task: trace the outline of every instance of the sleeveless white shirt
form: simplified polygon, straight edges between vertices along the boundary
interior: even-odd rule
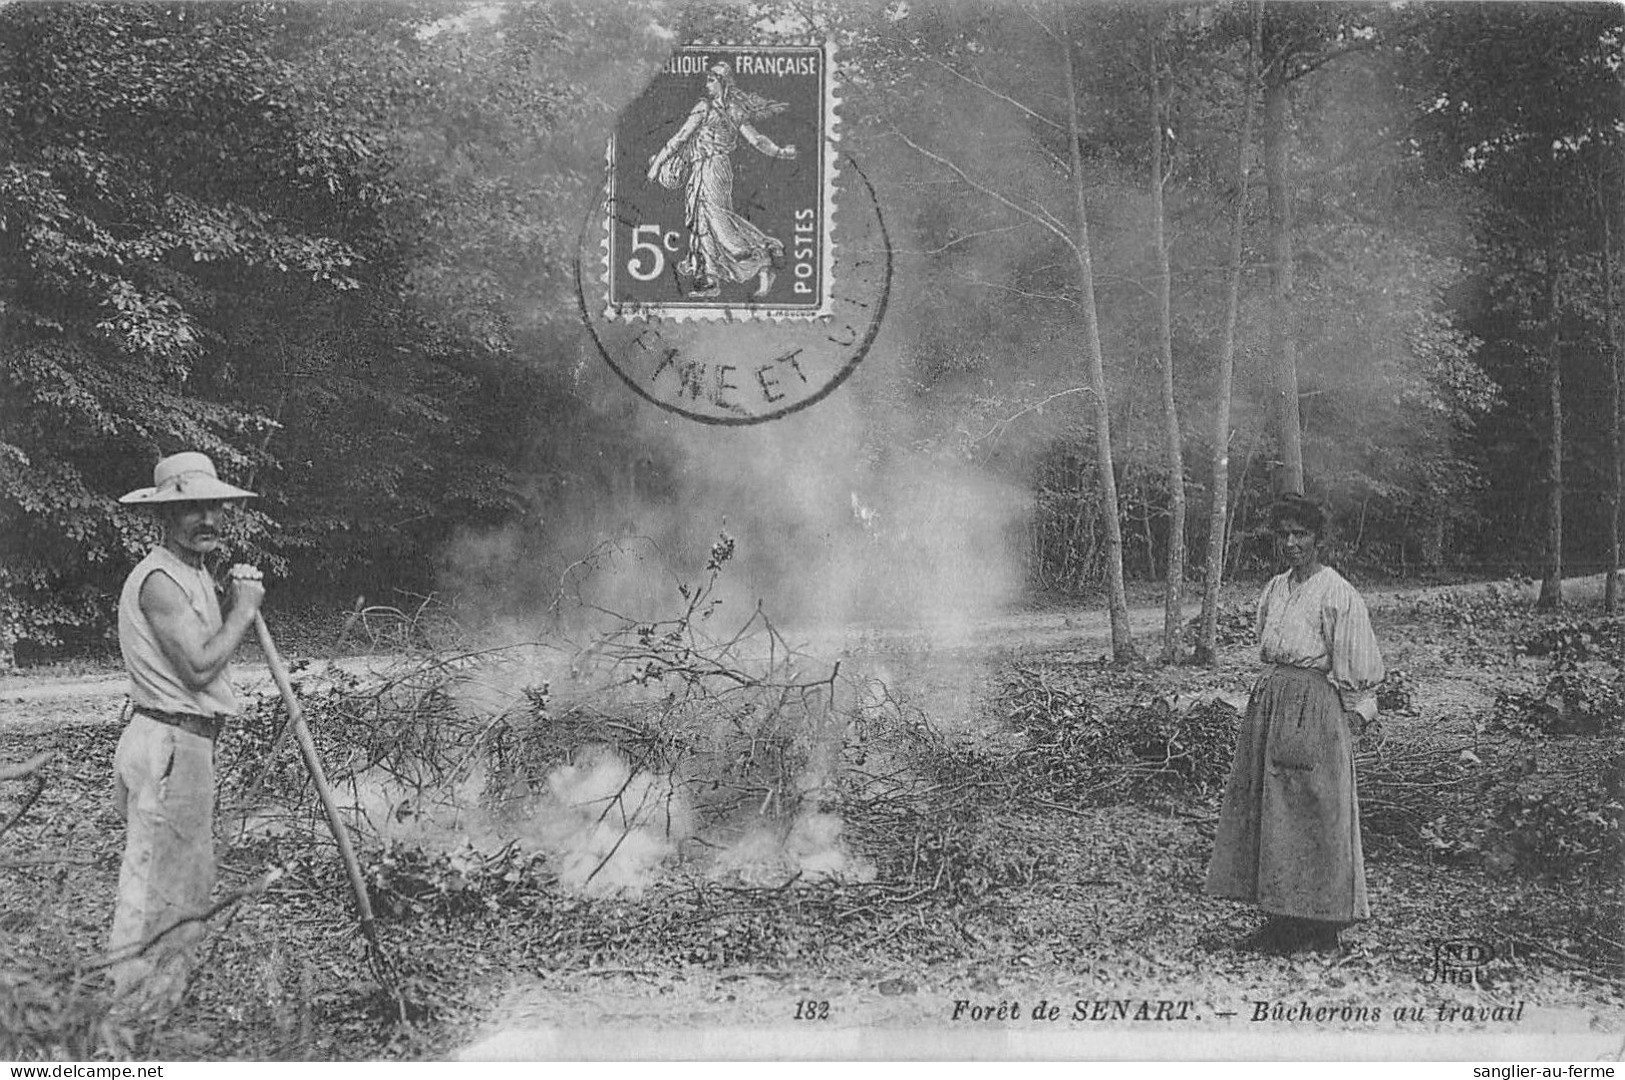
[[[174,580],[186,596],[205,638],[214,634],[223,623],[214,585],[204,569],[191,567],[165,547],[159,545],[136,566],[124,583],[119,605],[119,637],[122,656],[130,678],[130,699],[135,706],[166,712],[182,712],[211,716],[234,715],[238,709],[228,664],[215,679],[197,691],[188,688],[162,650],[155,633],[140,605],[140,591],[151,573],[162,572]]]

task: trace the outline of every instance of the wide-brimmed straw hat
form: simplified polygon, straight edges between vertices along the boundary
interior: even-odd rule
[[[257,497],[256,493],[239,488],[221,481],[210,458],[201,452],[181,452],[162,459],[154,467],[154,483],[152,487],[135,490],[121,497],[118,501],[125,504],[144,504],[189,501],[214,501]]]

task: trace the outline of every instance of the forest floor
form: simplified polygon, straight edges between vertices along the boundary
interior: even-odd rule
[[[534,822],[427,833],[376,827],[360,845],[390,967],[371,967],[332,848],[313,827],[253,829],[238,800],[253,746],[222,745],[221,892],[236,899],[213,918],[200,970],[178,1012],[157,1023],[108,1014],[102,955],[122,849],[122,828],[106,797],[123,683],[112,669],[0,677],[0,765],[52,753],[38,777],[0,786],[0,1057],[208,1059],[962,1057],[1278,1057],[1617,1058],[1625,1047],[1625,941],[1619,884],[1622,666],[1619,627],[1582,601],[1559,614],[1534,613],[1516,586],[1372,590],[1368,597],[1392,675],[1381,727],[1361,740],[1361,780],[1372,913],[1333,954],[1272,955],[1236,948],[1260,916],[1201,891],[1234,720],[1256,666],[1240,608],[1227,614],[1220,664],[1210,668],[1105,665],[1105,614],[1064,608],[999,615],[958,636],[869,628],[821,638],[855,686],[884,687],[885,720],[847,735],[839,801],[795,821],[790,840],[728,869],[702,836],[659,851],[623,889],[569,889],[569,865],[518,836]],[[326,755],[339,752],[342,734],[321,727],[336,687],[352,694],[393,658],[362,657],[299,672]],[[1155,769],[1108,739],[1150,724],[1169,751]],[[1142,644],[1159,636],[1160,610],[1133,610]],[[272,695],[250,661],[247,682]]]

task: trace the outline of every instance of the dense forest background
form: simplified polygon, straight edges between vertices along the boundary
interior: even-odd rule
[[[150,522],[116,503],[169,451],[204,449],[230,479],[264,493],[239,520],[235,553],[271,570],[274,602],[348,603],[394,590],[479,596],[489,608],[522,607],[596,539],[654,535],[674,558],[700,561],[719,526],[739,535],[750,591],[803,609],[840,577],[847,616],[880,602],[900,560],[939,583],[969,575],[999,583],[977,599],[1107,592],[1118,607],[1124,579],[1207,581],[1261,571],[1270,557],[1261,511],[1273,490],[1301,487],[1333,507],[1340,564],[1367,576],[1532,574],[1557,603],[1563,574],[1618,567],[1625,141],[1625,27],[1617,4],[1024,4],[1018,2],[791,3],[787,4],[412,3],[4,4],[0,16],[0,656],[103,640],[118,582],[152,537]],[[725,434],[661,414],[617,384],[581,333],[572,268],[615,116],[678,41],[834,40],[840,77],[841,149],[874,183],[897,250],[886,329],[853,381],[804,417]]]

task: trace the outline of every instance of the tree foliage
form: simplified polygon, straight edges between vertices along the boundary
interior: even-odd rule
[[[1477,341],[1456,319],[1456,295],[1469,245],[1459,179],[1439,174],[1412,144],[1412,103],[1395,83],[1415,27],[1367,8],[1320,6],[1279,13],[1269,54],[1288,66],[1293,96],[1293,336],[1309,488],[1350,519],[1361,557],[1394,569],[1425,559],[1438,549],[1439,523],[1464,531],[1482,475],[1462,449],[1477,419],[1497,400],[1497,387],[1473,361]],[[1055,250],[1008,212],[945,182],[932,189],[902,174],[920,163],[899,150],[891,187],[916,229],[913,293],[922,308],[913,371],[950,417],[980,412],[979,431],[1069,388],[1054,327],[1078,301]],[[1144,41],[1151,21],[1142,5],[1094,5],[1086,22],[1087,59],[1078,75],[1089,124],[1083,138],[1114,430],[1124,432],[1122,515],[1146,525],[1133,566],[1152,574],[1168,542],[1166,498],[1155,481],[1159,401],[1147,376],[1158,364],[1157,270],[1145,171]],[[1222,348],[1228,239],[1248,5],[1211,8],[1172,6],[1157,30],[1169,61],[1167,124],[1171,150],[1165,194],[1172,278],[1173,341],[1180,416],[1193,459],[1212,454],[1212,368]],[[977,174],[1024,200],[1051,201],[1065,142],[1029,102],[1049,102],[1021,57],[1032,26],[975,5],[924,5],[877,19],[862,68],[875,85],[877,124],[928,148],[954,147]],[[1263,501],[1275,439],[1269,427],[1275,376],[1269,356],[1269,244],[1265,191],[1248,193],[1235,422],[1230,444],[1240,525],[1233,552],[1268,552],[1249,542],[1250,510]],[[1076,433],[1049,410],[1003,442],[1006,459],[1074,454]],[[1046,572],[1045,580],[1089,580],[1100,573],[1098,546],[1067,573]],[[1039,500],[1040,514],[1077,505],[1059,494]],[[1184,478],[1194,494],[1203,495],[1203,470]],[[1037,465],[1026,478],[1042,486],[1050,474]],[[1199,525],[1186,544],[1205,540]]]
[[[33,5],[0,9],[0,113],[5,119],[0,187],[1,377],[0,520],[11,556],[1,572],[0,647],[100,624],[95,603],[149,536],[142,519],[113,502],[118,493],[144,484],[158,455],[192,447],[267,496],[242,521],[241,549],[309,590],[338,583],[426,585],[436,547],[455,527],[501,520],[517,508],[516,446],[550,394],[570,393],[566,364],[525,361],[519,351],[545,348],[571,314],[564,293],[576,222],[558,207],[585,204],[597,176],[584,131],[599,131],[617,95],[609,84],[638,66],[635,8],[612,16],[560,6],[462,14],[423,4]],[[621,62],[593,66],[617,49]]]
[[[1468,455],[1499,481],[1498,498],[1486,501],[1484,539],[1528,559],[1541,549],[1548,566],[1572,545],[1589,561],[1602,553],[1589,539],[1605,534],[1596,517],[1600,498],[1559,503],[1557,527],[1567,518],[1580,526],[1580,544],[1551,546],[1546,523],[1530,512],[1552,493],[1551,464],[1575,464],[1560,487],[1582,492],[1604,490],[1606,417],[1599,414],[1610,349],[1607,314],[1612,306],[1602,272],[1605,218],[1618,221],[1623,206],[1621,156],[1625,151],[1625,21],[1616,5],[1566,4],[1533,7],[1498,5],[1447,6],[1430,15],[1409,48],[1404,83],[1415,101],[1412,137],[1418,151],[1473,200],[1472,235],[1458,292],[1457,326],[1483,339],[1482,366],[1505,389],[1504,408],[1494,411]],[[1549,403],[1552,378],[1568,386],[1555,413]],[[1576,420],[1554,448],[1549,432],[1567,416]]]
[[[1608,5],[1267,5],[1265,57],[1284,93],[1289,244],[1279,245],[1263,185],[1236,188],[1250,4],[1033,4],[960,0],[603,6],[558,2],[465,8],[433,3],[0,4],[0,377],[0,648],[100,631],[110,593],[151,527],[115,502],[163,453],[194,447],[265,497],[240,521],[239,551],[287,577],[285,594],[429,587],[454,535],[504,525],[528,547],[569,493],[624,489],[650,452],[625,400],[601,393],[581,350],[570,269],[614,114],[674,40],[836,40],[845,152],[864,163],[898,242],[887,338],[846,392],[862,401],[868,458],[905,451],[976,465],[1030,490],[1028,579],[1042,589],[1079,590],[1104,580],[1111,557],[1095,433],[1109,425],[1125,569],[1156,576],[1172,547],[1201,551],[1210,526],[1197,514],[1181,536],[1170,527],[1171,486],[1207,502],[1207,469],[1170,477],[1159,370],[1168,347],[1186,462],[1228,455],[1226,573],[1268,561],[1259,515],[1274,467],[1271,267],[1291,253],[1288,319],[1307,489],[1331,501],[1348,561],[1390,571],[1497,560],[1499,571],[1530,566],[1543,549],[1544,356],[1559,343],[1566,488],[1589,494],[1611,482],[1607,381],[1612,345],[1604,238],[1624,236],[1619,10]],[[1066,244],[1075,178],[1082,182],[1107,414],[1090,414],[1092,386],[1075,369],[1084,292]],[[1151,40],[1162,59],[1168,338],[1165,343],[1148,168]],[[1243,241],[1235,336],[1235,403],[1220,446],[1211,372],[1224,347],[1230,226],[1239,217]],[[1600,559],[1599,498],[1567,501],[1569,557]],[[1036,53],[1060,12],[1071,21],[1076,64],[1070,83]],[[1067,96],[1079,102],[1077,137],[1067,129]]]

